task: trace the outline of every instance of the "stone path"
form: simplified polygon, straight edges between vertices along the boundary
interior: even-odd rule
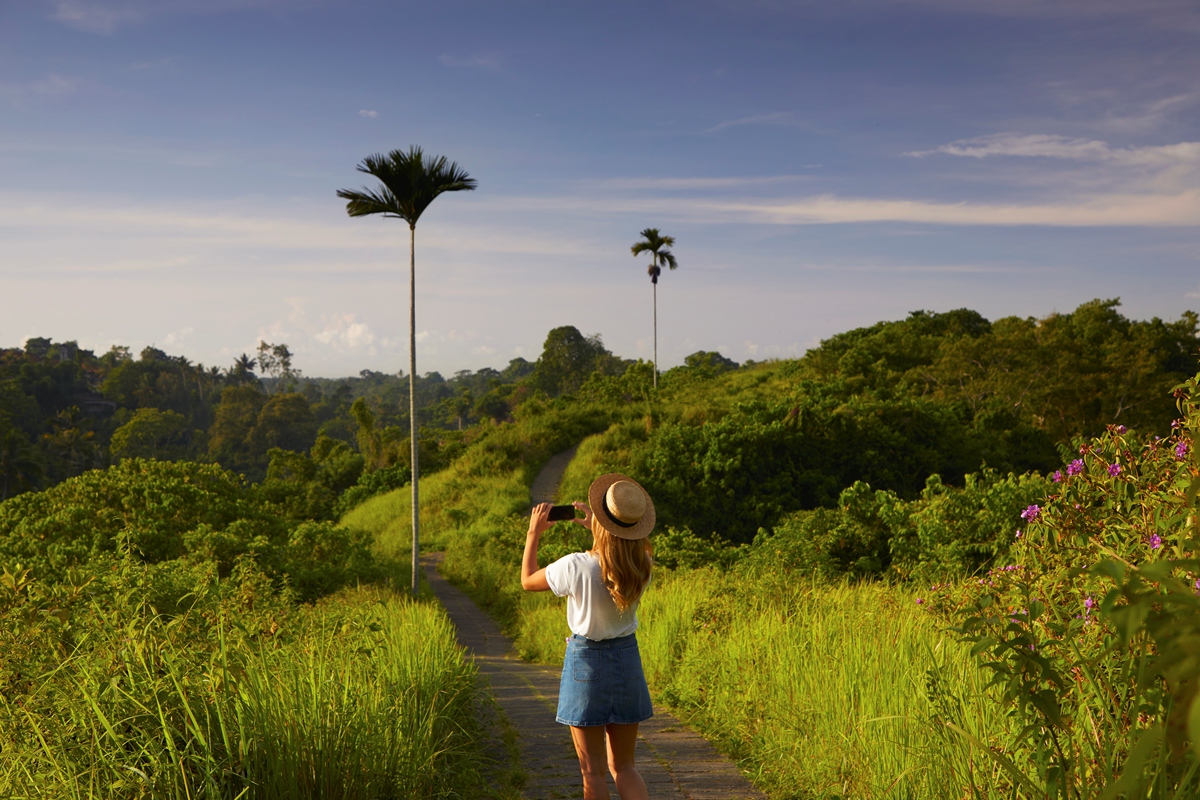
[[[436,569],[441,554],[430,554],[424,562],[429,584],[455,624],[459,642],[473,653],[479,672],[486,679],[499,706],[519,735],[520,765],[527,777],[522,797],[531,800],[555,800],[559,798],[582,798],[582,780],[568,728],[554,721],[561,671],[524,662],[509,655],[512,645],[492,619],[459,590],[449,584]],[[766,799],[747,782],[732,763],[715,751],[711,744],[658,707],[653,718],[640,726],[636,755],[637,766],[648,787],[650,798],[680,800],[723,800]],[[610,776],[610,793],[617,798]]]
[[[425,558],[424,565],[429,584],[455,624],[459,642],[472,652],[481,675],[487,680],[498,705],[519,735],[520,765],[526,776],[523,799],[582,798],[582,779],[568,728],[554,721],[561,670],[524,662],[511,656],[512,641],[503,635],[495,622],[462,592],[449,584],[436,569],[442,555],[434,553]],[[733,765],[702,738],[664,710],[656,707],[654,717],[640,726],[636,754],[637,765],[653,800],[765,800],[765,796],[749,784]],[[552,502],[564,472],[577,448],[554,455],[533,482],[532,502]],[[609,794],[617,796],[610,775]]]
[[[543,502],[554,502],[557,490],[567,467],[578,449],[578,445],[552,456],[536,477],[531,488],[531,506]]]

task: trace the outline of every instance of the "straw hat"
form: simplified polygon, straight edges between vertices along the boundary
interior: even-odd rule
[[[612,473],[595,478],[588,491],[588,501],[594,517],[605,530],[619,538],[635,540],[647,537],[655,525],[656,517],[653,503],[649,495],[636,481],[622,474]]]

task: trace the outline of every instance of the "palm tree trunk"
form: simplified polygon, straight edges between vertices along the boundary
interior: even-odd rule
[[[410,224],[410,388],[410,421],[412,509],[412,593],[414,597],[418,594],[418,553],[419,531],[418,479],[419,473],[416,404],[415,399],[415,371],[416,367],[415,350],[415,224]]]
[[[654,307],[653,314],[654,344],[654,359],[653,366],[654,370],[653,381],[653,388],[657,390],[657,299],[657,283],[656,280],[653,284]]]

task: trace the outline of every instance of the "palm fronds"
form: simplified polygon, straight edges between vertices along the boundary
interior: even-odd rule
[[[362,216],[376,214],[403,219],[413,228],[425,209],[442,193],[451,191],[474,190],[477,184],[463,169],[443,156],[426,156],[420,147],[412,146],[408,151],[394,150],[386,155],[376,154],[364,158],[357,170],[378,178],[381,185],[376,189],[338,190],[337,196],[347,201],[347,213],[351,216]]]

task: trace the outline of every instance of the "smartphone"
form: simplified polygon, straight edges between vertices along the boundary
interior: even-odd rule
[[[576,514],[574,506],[570,505],[555,505],[550,509],[548,517],[549,521],[556,521],[571,520],[575,518]]]

